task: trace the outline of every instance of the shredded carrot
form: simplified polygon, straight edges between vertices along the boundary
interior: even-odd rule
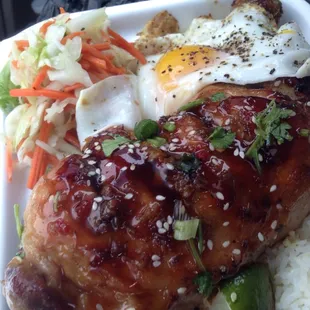
[[[131,44],[127,41],[120,35],[115,32],[110,28],[108,28],[108,32],[111,37],[115,39],[114,42],[117,43],[116,45],[124,49],[134,57],[139,60],[142,64],[146,64],[146,59],[144,55]]]
[[[88,70],[90,69],[90,63],[84,59],[82,58],[80,61],[80,63],[83,69]]]
[[[7,139],[6,140],[6,164],[7,178],[8,182],[10,182],[12,181],[13,167],[13,157],[12,144],[11,140]]]
[[[85,33],[84,31],[80,31],[78,32],[74,32],[65,36],[61,41],[61,44],[65,45],[66,43],[69,39],[73,39],[75,37],[84,35]]]
[[[59,10],[60,10],[60,14],[62,14],[66,13],[65,9],[62,7],[60,7]]]
[[[103,50],[107,50],[110,49],[111,46],[110,43],[106,42],[107,43],[92,44],[91,46],[101,51]]]
[[[47,71],[51,69],[49,66],[44,66],[40,69],[39,73],[35,79],[32,85],[32,88],[34,89],[38,89],[42,86],[41,85],[47,76]]]
[[[58,91],[46,89],[41,89],[37,90],[31,89],[14,89],[10,90],[10,95],[13,97],[33,97],[42,96],[58,100],[63,100],[67,98],[75,98],[74,94]]]
[[[97,66],[100,68],[105,69],[107,69],[107,65],[105,60],[101,59],[98,58],[91,55],[84,55],[83,58],[84,59],[88,61],[88,62]]]
[[[74,85],[64,87],[64,92],[70,92],[75,90],[79,88],[84,88],[85,86],[81,83],[77,83],[73,84]]]
[[[16,44],[18,49],[22,51],[27,48],[29,47],[29,41],[25,40],[19,40],[15,41]]]
[[[45,151],[40,147],[36,145],[33,156],[32,161],[30,172],[28,179],[27,187],[30,189],[34,189],[33,188],[39,179],[45,172],[47,166],[47,162],[45,157],[44,155]],[[47,143],[49,137],[54,124],[43,121],[39,134],[38,139],[43,142]]]
[[[71,131],[67,131],[67,132],[64,139],[69,143],[79,149],[80,149],[80,145],[76,132],[76,130],[69,130]]]
[[[50,165],[56,166],[59,162],[58,158],[55,156],[51,154],[46,154],[48,164],[52,164]]]
[[[18,61],[16,60],[12,60],[12,62],[11,62],[13,67],[16,69],[18,69]]]
[[[45,35],[48,29],[51,25],[55,23],[55,20],[50,20],[48,21],[42,25],[39,31],[41,34]]]
[[[86,43],[83,43],[82,46],[82,52],[83,54],[88,53],[100,59],[105,59],[104,53],[103,55],[99,50],[95,48],[91,45]]]

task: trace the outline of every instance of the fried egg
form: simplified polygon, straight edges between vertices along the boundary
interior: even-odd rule
[[[224,20],[214,20],[208,17],[202,17],[194,19],[188,30],[183,34],[170,34],[163,37],[151,38],[149,43],[152,49],[165,50],[165,52],[147,56],[148,63],[138,68],[138,82],[139,96],[143,117],[157,119],[163,115],[168,115],[175,112],[183,105],[192,99],[205,86],[219,82],[243,85],[271,81],[281,77],[296,77],[301,78],[310,75],[310,47],[304,38],[300,29],[296,23],[288,23],[278,28],[272,17],[262,8],[253,4],[246,4],[235,9]]]

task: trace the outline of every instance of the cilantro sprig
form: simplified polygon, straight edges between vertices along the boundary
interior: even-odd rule
[[[220,127],[216,127],[213,132],[208,138],[208,139],[211,143],[216,149],[225,149],[229,147],[233,142],[235,138],[235,133],[234,133],[230,131],[226,131],[224,128]]]
[[[259,150],[265,146],[269,146],[276,143],[280,145],[280,144],[284,144],[285,140],[290,141],[293,139],[288,130],[292,127],[286,122],[281,121],[287,119],[296,115],[296,114],[293,110],[281,108],[277,106],[275,100],[272,100],[266,108],[255,117],[256,131],[256,137],[254,141],[246,153],[247,157],[253,160],[257,169],[261,174],[261,168],[259,160]]]
[[[117,135],[113,138],[115,139],[104,140],[102,143],[102,148],[104,153],[106,157],[110,157],[114,151],[120,147],[122,145],[130,142],[130,140],[122,136]]]
[[[218,102],[223,100],[227,98],[226,97],[225,93],[221,92],[218,92],[214,94],[211,97],[211,101],[214,102]]]

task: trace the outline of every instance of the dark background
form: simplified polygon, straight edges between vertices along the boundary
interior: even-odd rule
[[[38,21],[46,19],[59,14],[59,7],[64,7],[67,12],[74,12],[91,9],[99,8],[105,6],[112,6],[141,1],[142,0],[0,0],[0,40],[13,35],[16,33]]]
[[[83,10],[101,8],[99,7],[108,6],[120,5],[122,4],[141,1],[142,0],[0,0],[0,40],[13,35],[16,33],[38,21],[46,19],[56,15],[59,13],[59,7],[64,7],[66,11],[71,12],[81,11]],[[309,4],[310,0],[306,0]]]

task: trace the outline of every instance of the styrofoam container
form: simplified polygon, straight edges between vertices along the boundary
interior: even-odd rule
[[[107,13],[112,23],[112,28],[131,41],[135,40],[137,34],[148,20],[152,18],[155,14],[163,10],[167,10],[171,13],[179,20],[181,31],[187,30],[186,29],[194,17],[211,13],[214,18],[223,18],[230,12],[232,0],[155,0],[107,8]],[[0,153],[0,254],[0,280],[3,279],[4,270],[6,265],[15,254],[18,248],[19,241],[16,232],[14,217],[13,206],[16,203],[20,204],[23,210],[25,208],[30,192],[26,187],[26,182],[28,174],[28,170],[23,168],[15,168],[13,176],[13,182],[8,184],[6,180],[4,147],[3,142],[1,142]],[[296,21],[301,28],[306,39],[310,44],[310,6],[305,0],[282,0],[284,13],[280,24],[291,21]],[[0,71],[4,65],[10,52],[13,37],[0,43]],[[8,308],[2,295],[0,293],[0,310],[7,310]],[[0,135],[3,127],[4,116],[0,113]],[[73,17],[79,14],[87,14],[87,12],[71,14]],[[32,27],[37,27],[41,24],[39,24]]]

